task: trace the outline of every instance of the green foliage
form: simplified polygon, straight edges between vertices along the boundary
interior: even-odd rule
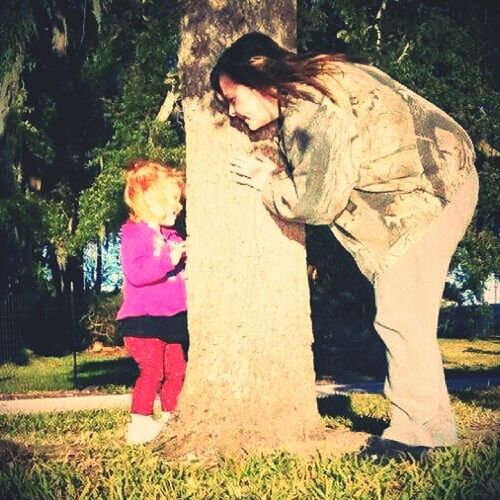
[[[26,109],[26,102],[27,94],[25,90],[19,87],[18,80],[22,67],[21,62],[16,62],[12,68],[13,77],[5,76],[6,80],[0,80],[0,86],[6,85],[11,91],[3,97],[7,102],[0,103],[0,109],[6,106],[5,110],[6,114],[4,122],[0,124],[0,196],[7,197],[18,190],[18,181],[20,174],[20,170],[18,165],[15,166],[21,146],[21,141],[23,126],[23,115]]]
[[[46,234],[49,242],[57,246],[62,245],[70,238],[70,214],[63,201],[47,200],[41,200],[41,204],[43,207],[43,220],[47,228]]]
[[[43,221],[40,216],[41,208],[40,201],[37,197],[30,194],[24,195],[18,194],[6,200],[0,200],[0,223],[6,231],[12,231],[12,236],[19,236],[30,233],[35,238],[40,235],[43,228]],[[19,243],[24,239],[21,237]]]
[[[3,79],[5,74],[10,71],[18,55],[23,53],[27,44],[36,32],[36,25],[34,15],[31,8],[29,0],[4,0],[0,6],[0,83]]]
[[[48,139],[44,132],[34,126],[30,122],[26,121],[23,124],[22,131],[24,135],[25,144],[28,150],[32,153],[34,157],[38,158],[48,163],[52,162],[54,159],[54,151],[51,143]]]
[[[499,236],[500,226],[500,192],[498,188],[500,181],[500,157],[485,159],[480,155],[477,163],[480,167],[479,177],[480,181],[479,202],[473,223],[469,228],[454,257],[452,263],[457,286],[463,290],[469,290],[478,298],[482,297],[485,283],[489,276],[493,275],[500,280],[500,240]]]
[[[104,11],[101,22],[101,34],[95,51],[87,61],[84,73],[91,87],[105,93],[103,112],[112,135],[109,141],[92,152],[89,165],[98,171],[94,184],[83,192],[79,204],[80,222],[74,242],[74,248],[81,248],[86,242],[96,239],[103,223],[107,231],[115,232],[127,214],[122,200],[123,184],[123,170],[132,158],[152,158],[180,167],[184,162],[183,128],[175,121],[157,122],[155,118],[166,95],[176,84],[174,67],[178,44],[176,23],[177,15],[175,2],[166,5],[162,2],[148,2],[142,7],[137,2],[129,1],[132,11],[125,13],[120,9]],[[116,71],[116,60],[120,60],[123,64]],[[175,77],[165,77],[173,72]]]
[[[438,331],[438,336],[444,338],[455,338],[453,339],[465,338],[469,339],[474,338],[488,338],[494,335],[494,320],[492,306],[486,305],[452,306],[442,309],[440,313],[440,319]]]
[[[491,273],[498,277],[500,266],[500,243],[498,233],[488,230],[476,231],[473,225],[466,233],[454,257],[454,261],[458,263],[455,269],[455,276],[462,289],[469,290],[477,297],[482,297],[484,284]]]
[[[480,229],[494,232],[498,232],[498,226],[500,222],[500,191],[497,186],[500,186],[500,156],[485,159],[481,154],[478,159],[480,166],[479,178],[480,186],[480,190],[479,194],[480,202],[476,214],[476,224]]]
[[[3,264],[19,271],[12,277],[11,286],[23,282],[32,286],[44,288],[45,276],[38,262],[42,261],[42,245],[47,228],[46,222],[44,218],[44,208],[39,197],[29,194],[25,195],[18,193],[6,199],[0,199],[0,229],[4,237],[3,245],[9,260]]]
[[[25,62],[21,89],[8,96],[8,129],[0,144],[1,167],[8,175],[3,175],[1,192],[12,193],[28,191],[31,179],[41,179],[41,190],[29,196],[37,205],[39,224],[36,242],[31,238],[22,245],[35,244],[38,257],[24,261],[26,269],[9,266],[10,282],[23,283],[27,275],[54,276],[40,270],[45,264],[41,254],[44,247],[53,247],[62,266],[71,255],[79,259],[86,244],[102,237],[102,232],[115,231],[126,214],[122,201],[123,168],[131,158],[147,157],[164,161],[178,166],[184,163],[183,131],[179,118],[163,123],[156,122],[155,118],[167,92],[176,85],[175,63],[177,50],[177,3],[148,0],[93,0],[91,7],[85,2],[78,5],[68,1],[43,0],[35,5],[25,0],[18,2],[7,0],[2,6],[0,41],[0,70],[13,68],[13,58],[19,54]],[[25,231],[9,224],[20,223],[19,218],[7,217],[4,225],[8,235],[18,235],[9,244],[10,257],[19,264],[26,258],[17,249]],[[64,22],[67,45],[66,53],[55,53],[52,46],[52,29]],[[5,200],[4,213],[23,197],[16,196],[15,201]]]
[[[97,240],[99,236],[100,227],[116,228],[126,212],[122,196],[123,188],[123,171],[119,164],[115,164],[111,162],[106,163],[102,162],[102,170],[97,177],[93,185],[82,193],[79,203],[80,222],[74,237],[71,241],[70,251],[75,251],[82,248],[89,241]]]
[[[9,287],[30,289],[36,281],[43,291],[51,275],[45,269],[47,248],[52,242],[63,249],[62,255],[68,254],[64,248],[72,231],[69,220],[74,224],[74,198],[80,187],[77,179],[83,178],[78,171],[81,149],[85,141],[76,130],[86,120],[73,120],[78,111],[78,104],[85,101],[82,95],[79,102],[68,105],[68,98],[78,93],[78,57],[75,53],[77,33],[86,28],[83,6],[67,9],[65,3],[43,0],[39,2],[8,0],[2,3],[1,31],[4,43],[0,43],[0,60],[8,60],[12,51],[25,65],[19,68],[20,82],[12,82],[6,110],[8,114],[4,140],[0,145],[2,174],[13,179],[9,188],[4,190],[10,213],[15,215],[14,204],[36,207],[36,212],[23,214],[17,209],[17,216],[6,218],[4,228],[9,266],[2,270],[7,276],[6,283]],[[52,44],[52,29],[55,24],[67,27],[65,35],[69,41],[66,54],[54,54]],[[3,84],[4,73],[0,73]],[[29,193],[23,201],[25,191]],[[23,226],[25,219],[28,227]]]

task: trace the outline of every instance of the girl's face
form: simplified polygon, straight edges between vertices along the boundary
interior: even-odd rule
[[[278,118],[279,114],[278,102],[277,99],[267,94],[264,94],[257,90],[235,82],[227,75],[221,74],[219,82],[222,93],[229,106],[228,114],[232,117],[236,117],[246,123],[250,130],[254,131],[270,123]]]
[[[179,196],[174,200],[170,199],[165,205],[164,214],[162,221],[160,225],[170,227],[174,225],[178,215],[182,209],[182,205],[180,202],[180,191]]]
[[[181,189],[177,186],[168,186],[168,190],[165,190],[163,186],[158,189],[149,189],[145,194],[145,200],[148,206],[150,212],[154,219],[151,223],[169,227],[174,225],[178,214],[179,214],[182,209],[182,205],[180,201],[181,197]]]

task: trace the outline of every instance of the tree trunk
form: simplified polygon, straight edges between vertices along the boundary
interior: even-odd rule
[[[97,295],[101,293],[103,277],[103,267],[102,256],[103,242],[101,238],[98,238],[96,245],[96,267],[95,276],[94,291]]]
[[[0,139],[2,139],[5,131],[7,119],[9,114],[13,99],[16,93],[19,89],[19,80],[21,72],[23,68],[24,58],[22,54],[18,53],[14,59],[10,68],[2,76],[0,83]]]
[[[191,342],[187,375],[180,405],[180,419],[177,430],[191,447],[206,446],[208,440],[217,449],[283,444],[322,434],[322,425],[317,410],[312,351],[312,336],[303,226],[287,224],[272,218],[262,203],[260,193],[235,183],[229,175],[230,157],[259,149],[276,156],[276,148],[270,132],[256,134],[251,142],[248,136],[230,125],[228,118],[217,110],[207,77],[221,51],[242,34],[255,30],[267,33],[284,46],[294,47],[296,34],[296,0],[239,1],[194,0],[184,2],[185,11],[181,27],[180,67],[184,90],[183,106],[186,130],[187,164],[188,300],[189,329]]]

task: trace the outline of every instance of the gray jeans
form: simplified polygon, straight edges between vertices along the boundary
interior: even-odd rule
[[[386,346],[388,369],[384,392],[391,404],[391,422],[382,437],[408,444],[433,447],[451,445],[457,442],[456,427],[445,382],[443,367],[436,334],[440,303],[451,258],[471,219],[477,202],[478,178],[475,171],[470,175],[440,216],[416,244],[389,269],[376,278],[374,285],[377,311],[374,326]]]

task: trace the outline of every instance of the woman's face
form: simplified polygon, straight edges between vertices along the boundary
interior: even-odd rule
[[[246,123],[250,130],[254,131],[270,123],[278,118],[279,114],[278,102],[277,99],[267,94],[264,94],[257,90],[235,82],[231,78],[223,74],[220,77],[219,82],[222,93],[229,106],[228,114],[232,117],[236,117]]]

